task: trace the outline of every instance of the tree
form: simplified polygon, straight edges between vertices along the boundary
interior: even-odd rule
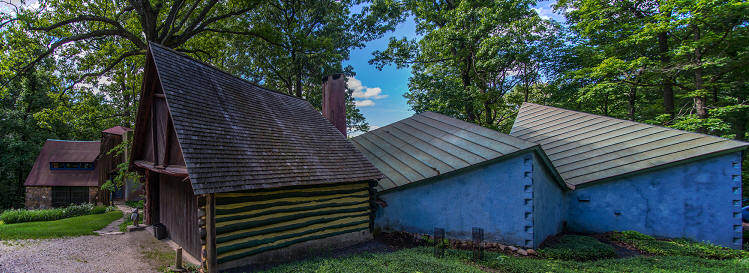
[[[205,50],[198,46],[187,43],[192,38],[217,32],[235,31],[228,22],[236,20],[257,7],[259,1],[248,0],[210,1],[197,1],[190,3],[181,0],[171,1],[148,1],[144,0],[83,2],[77,1],[54,0],[40,2],[38,8],[19,7],[14,18],[10,19],[25,26],[28,34],[47,45],[44,50],[33,54],[33,58],[16,63],[16,71],[23,72],[49,56],[76,62],[72,75],[66,75],[70,81],[69,88],[91,77],[98,77],[110,71],[126,59],[145,54],[148,42],[156,42],[183,52],[198,53]]]
[[[546,61],[544,52],[552,52],[556,46],[554,34],[557,30],[556,25],[539,17],[531,8],[535,1],[440,1],[436,2],[406,1],[405,5],[414,16],[417,23],[417,32],[423,37],[413,40],[392,38],[386,51],[376,52],[370,63],[381,67],[392,63],[400,67],[411,66],[413,75],[409,82],[409,92],[404,95],[413,109],[418,112],[427,111],[436,111],[488,127],[498,128],[512,118],[514,111],[509,111],[503,96],[520,83],[530,86],[539,70],[524,74],[517,72],[529,67],[541,67]]]

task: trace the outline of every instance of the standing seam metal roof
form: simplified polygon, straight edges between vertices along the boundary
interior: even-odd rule
[[[684,160],[721,152],[746,149],[749,143],[737,141],[706,135],[580,112],[524,102],[517,116],[510,135],[540,144],[565,182],[572,185],[579,185],[673,163]]]
[[[524,150],[536,148],[537,144],[507,135],[487,128],[432,112],[424,112],[355,137],[351,140],[365,155],[386,177],[379,182],[378,190],[383,191],[444,174],[513,153]]]

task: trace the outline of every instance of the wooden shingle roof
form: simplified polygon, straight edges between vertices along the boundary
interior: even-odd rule
[[[100,141],[80,141],[56,140],[48,139],[44,144],[30,172],[25,181],[24,186],[98,186],[98,172],[95,170],[53,170],[49,167],[51,162],[94,163],[99,153],[100,145]]]
[[[680,161],[745,149],[749,146],[749,143],[657,126],[530,103],[524,103],[517,116],[510,135],[540,144],[565,182],[572,185],[578,185],[642,171],[647,169],[666,166]]]
[[[378,190],[382,191],[396,188],[415,182],[431,178],[522,151],[539,148],[537,144],[517,138],[483,127],[467,122],[432,112],[424,112],[352,138],[352,142],[362,151],[371,162],[384,173],[385,178],[380,181]]]
[[[380,179],[382,175],[339,131],[305,100],[266,89],[161,46],[151,43],[150,50],[171,116],[178,140],[195,194],[211,193],[286,186],[354,182]]]

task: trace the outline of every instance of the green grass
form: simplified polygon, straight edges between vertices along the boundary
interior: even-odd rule
[[[664,241],[633,232],[613,233],[612,237],[646,249],[640,251],[653,254],[624,258],[614,258],[613,248],[591,237],[571,235],[563,236],[549,246],[539,250],[541,257],[516,257],[493,252],[486,252],[482,261],[471,261],[471,251],[451,249],[446,250],[445,257],[440,259],[433,257],[433,248],[425,247],[405,249],[390,253],[364,253],[342,258],[318,258],[279,266],[266,271],[271,273],[292,272],[483,272],[529,273],[540,272],[612,272],[749,272],[749,259],[746,251],[733,250],[685,240]],[[604,252],[596,255],[595,251]]]
[[[286,272],[403,272],[483,272],[476,266],[465,263],[462,256],[458,255],[451,255],[456,250],[447,250],[444,258],[440,259],[433,257],[431,248],[412,248],[390,253],[365,253],[337,259],[316,259],[289,264],[274,268],[267,271],[275,273]]]
[[[129,218],[131,217],[131,213],[128,213],[123,216],[125,220],[124,219],[123,223],[120,223],[118,227],[120,232],[126,232],[127,230],[127,226],[132,225],[133,223],[133,221]]]
[[[601,242],[594,238],[588,236],[572,235],[565,235],[558,238],[549,246],[538,251],[544,257],[549,258],[566,260],[589,261],[607,258],[612,258],[616,257],[616,252],[612,246]]]
[[[472,272],[495,271],[511,273],[556,272],[696,272],[749,272],[749,259],[710,260],[696,257],[680,256],[644,256],[619,259],[605,259],[587,262],[507,256],[500,253],[486,252],[484,260],[476,262],[471,261],[471,251],[448,249],[444,258],[438,259],[433,256],[432,248],[426,247],[419,248],[405,249],[390,253],[365,253],[343,258],[315,259],[279,266],[266,271],[270,273],[293,272]]]
[[[711,244],[695,242],[687,239],[661,240],[633,231],[626,231],[622,232],[614,233],[610,236],[612,240],[624,243],[635,247],[644,253],[653,255],[670,256],[687,256],[713,259],[749,258],[749,253],[745,251],[731,249]]]
[[[52,221],[19,223],[15,224],[6,224],[0,225],[0,240],[25,239],[40,239],[72,236],[95,235],[94,231],[103,228],[113,221],[123,217],[122,211],[113,211],[107,213],[81,216]]]

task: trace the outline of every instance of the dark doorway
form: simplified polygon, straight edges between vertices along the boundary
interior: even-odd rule
[[[52,187],[51,193],[52,197],[52,207],[62,207],[67,206],[71,204],[78,204],[87,203],[89,200],[89,194],[88,187],[63,187],[60,186],[56,187]]]

